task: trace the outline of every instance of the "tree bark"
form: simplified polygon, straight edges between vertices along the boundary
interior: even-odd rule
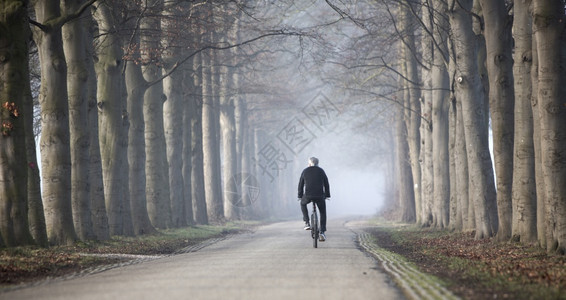
[[[471,17],[468,12],[472,9],[472,0],[464,0],[457,3],[450,1],[450,21],[456,55],[457,71],[456,76],[458,95],[458,99],[462,104],[462,109],[469,171],[470,187],[470,196],[474,205],[476,224],[476,238],[484,238],[493,236],[497,231],[497,220],[495,187],[493,180],[493,173],[487,135],[487,124],[485,120],[486,108],[484,104],[484,98],[481,88],[481,82],[478,71],[475,38],[472,29]]]
[[[531,20],[529,12],[530,1],[514,1],[514,11],[513,34],[515,44],[513,73],[515,85],[515,129],[512,198],[513,207],[512,216],[512,236],[514,240],[519,240],[526,243],[532,243],[537,242],[537,202],[535,172],[535,162],[533,132],[533,117],[531,103],[532,87],[531,82],[532,54],[532,35]]]
[[[219,109],[215,104],[212,85],[214,80],[212,63],[215,61],[209,55],[202,55],[203,65],[202,87],[203,95],[202,118],[203,159],[203,165],[205,188],[205,193],[208,217],[209,221],[215,222],[222,221],[224,217],[223,205],[222,201],[220,168],[220,159],[217,128],[218,128],[218,123],[215,110]]]
[[[67,88],[66,82],[67,78],[67,67],[65,61],[61,31],[61,24],[51,23],[46,26],[44,30],[38,29],[34,32],[35,41],[38,46],[41,66],[41,86],[40,97],[42,131],[41,132],[40,146],[42,166],[43,200],[45,207],[45,214],[49,243],[54,244],[71,244],[77,239],[73,224],[71,198],[71,168],[69,126],[69,112]],[[61,16],[59,1],[53,0],[36,1],[34,6],[38,23],[51,22]]]
[[[183,140],[182,138],[184,127],[178,125],[183,123],[182,90],[178,87],[182,86],[182,74],[179,70],[164,79],[163,83],[166,100],[164,104],[164,121],[165,137],[167,148],[166,152],[167,156],[169,176],[170,196],[172,226],[179,227],[187,225],[185,213],[184,189],[182,168],[183,168],[182,160]],[[174,60],[174,56],[170,58],[165,58],[166,62],[169,59]],[[168,63],[165,68],[167,71]]]
[[[27,188],[29,167],[26,161],[26,144],[26,118],[33,118],[33,115],[22,116],[23,110],[29,103],[29,79],[27,58],[28,50],[29,23],[27,17],[27,1],[16,2],[12,1],[0,1],[0,32],[0,81],[2,88],[0,88],[0,145],[0,235],[4,245],[9,247],[32,244],[34,243],[28,224],[28,197]]]
[[[136,235],[152,233],[156,232],[149,218],[147,206],[146,188],[145,151],[144,128],[143,106],[144,94],[147,88],[147,84],[143,77],[140,65],[132,61],[126,62],[126,70],[125,75],[127,91],[127,106],[130,123],[128,137],[129,188],[132,217],[134,232]]]
[[[193,92],[194,97],[190,99],[188,105],[190,106],[189,110],[192,112],[191,117],[191,163],[192,167],[191,172],[191,183],[192,191],[191,196],[193,203],[193,208],[194,218],[197,224],[208,224],[208,217],[205,193],[203,155],[203,116],[202,109],[203,105],[202,84],[202,64],[201,54],[197,54],[193,60],[194,74],[193,80],[195,89]]]
[[[432,32],[434,25],[432,21],[434,12],[430,3],[423,3],[422,8],[422,13],[423,29],[421,45],[422,45],[422,64],[425,66],[421,68],[422,87],[421,96],[421,110],[420,114],[422,119],[420,129],[420,156],[421,178],[419,185],[420,201],[415,203],[416,209],[416,223],[422,226],[427,226],[431,224],[432,220],[431,206],[432,198],[432,180],[432,165],[430,159],[432,156],[431,126],[432,94],[432,70],[434,42]]]
[[[399,204],[400,221],[405,222],[415,222],[414,207],[414,197],[412,194],[414,193],[409,151],[409,145],[408,147],[406,124],[403,119],[404,111],[403,107],[400,107],[395,121],[396,127],[395,137],[396,167],[398,180],[396,181],[398,185],[397,190],[397,201]]]
[[[404,110],[406,126],[410,160],[413,186],[413,197],[406,201],[414,201],[414,204],[405,206],[413,212],[406,211],[406,214],[415,214],[415,203],[421,203],[421,194],[420,190],[421,174],[421,169],[419,160],[420,146],[420,125],[421,121],[419,113],[421,111],[420,104],[420,91],[417,65],[415,56],[416,52],[414,31],[411,20],[410,9],[407,5],[410,5],[410,3],[400,5],[400,31],[403,33],[404,41],[402,45],[403,60],[405,64],[406,76],[406,80],[405,84],[408,94],[405,100],[406,106]],[[407,220],[416,220],[416,216],[407,216]]]
[[[181,70],[177,70],[172,73],[163,80],[163,87],[166,100],[163,107],[163,117],[166,147],[166,156],[168,164],[168,173],[170,193],[171,221],[173,227],[181,227],[187,225],[187,218],[185,214],[184,188],[182,156],[183,146],[183,132],[186,128],[178,125],[183,123],[183,115],[182,88],[183,74]],[[168,73],[171,68],[174,67],[180,56],[180,52],[179,45],[176,44],[175,37],[176,25],[174,19],[177,7],[177,4],[166,3],[163,12],[163,17],[161,23],[164,32],[167,32],[174,35],[163,34],[162,39],[162,44],[166,49],[163,54],[164,67],[163,72]]]
[[[190,103],[194,98],[192,94],[194,90],[193,80],[190,76],[191,70],[185,69],[183,72],[184,79],[183,80],[182,110],[182,122],[183,126],[182,141],[182,162],[183,192],[184,209],[186,218],[185,222],[189,225],[195,224],[193,205],[192,192],[193,187],[192,184],[192,153],[191,144],[193,135],[191,126],[192,120],[194,116],[193,107]],[[192,66],[192,61],[187,63],[188,65]]]
[[[146,159],[146,191],[149,217],[154,226],[162,229],[171,227],[171,214],[170,197],[169,176],[167,160],[166,144],[164,132],[163,105],[166,99],[163,93],[163,82],[158,82],[149,87],[145,92],[144,99],[144,108]],[[160,60],[159,53],[159,44],[160,38],[154,31],[161,31],[159,18],[151,16],[142,19],[140,27],[142,31],[140,46],[141,46],[143,64],[142,69],[145,80],[150,83],[159,79],[162,71],[155,63]],[[156,1],[149,9],[153,10],[156,15],[161,13],[162,1]]]
[[[491,115],[491,124],[493,135],[494,162],[497,186],[497,208],[499,222],[497,236],[498,240],[506,240],[511,237],[512,213],[513,152],[514,128],[514,107],[512,43],[511,28],[511,22],[506,9],[504,0],[480,0],[486,29],[483,32],[486,42],[487,55],[486,59],[489,82],[489,107]]]
[[[234,63],[234,58],[238,54],[232,49],[224,58],[224,62],[220,68],[220,118],[219,118],[222,137],[223,174],[224,190],[224,215],[228,220],[232,220],[240,218],[240,206],[236,204],[240,195],[236,179],[239,161],[237,147],[236,105],[235,107],[236,98],[240,96],[235,92],[237,88],[235,80]],[[242,10],[237,10],[240,12],[231,19],[231,15],[225,15],[223,23],[229,26],[226,36],[222,37],[223,42],[234,45],[238,42],[239,21]],[[230,10],[230,7],[225,8]]]
[[[566,39],[564,29],[565,18],[563,1],[557,0],[533,0],[533,31],[537,40],[538,70],[538,88],[537,95],[539,106],[539,114],[541,145],[541,155],[543,171],[547,210],[549,214],[545,216],[550,222],[547,228],[547,249],[562,254],[566,253],[566,158],[566,133],[564,129],[564,121],[566,117],[566,88],[564,84],[566,60],[564,47]]]
[[[532,45],[531,49],[532,53],[531,81],[531,104],[533,116],[533,138],[534,148],[535,172],[537,207],[537,228],[538,242],[541,247],[545,249],[547,248],[548,233],[547,229],[550,225],[550,218],[545,218],[549,214],[547,205],[543,172],[541,149],[541,139],[540,130],[541,126],[539,109],[540,111],[540,106],[538,102],[538,58],[536,37],[533,33],[532,37]],[[531,5],[530,9],[532,9],[532,0]]]
[[[228,91],[226,87],[222,89],[225,93],[221,97],[220,124],[222,135],[222,147],[224,162],[223,172],[224,184],[224,216],[229,220],[238,219],[238,208],[235,204],[238,196],[237,190],[238,190],[235,179],[237,168],[236,135],[234,96],[226,94]],[[228,72],[227,67],[224,71]],[[230,76],[230,74],[226,74],[226,76]],[[228,81],[226,77],[225,82]]]
[[[448,117],[450,90],[448,74],[446,67],[448,63],[445,58],[448,54],[446,28],[450,28],[446,18],[438,18],[435,24],[439,29],[433,30],[437,47],[434,53],[432,67],[432,151],[433,179],[433,201],[434,205],[433,214],[433,226],[440,228],[445,228],[449,226],[450,190],[450,179],[448,143],[448,137],[449,121]],[[445,1],[434,1],[434,11],[440,12],[446,11],[447,6]]]
[[[97,97],[97,81],[94,61],[90,60],[87,67],[89,73],[87,89],[88,91],[88,126],[91,131],[90,137],[89,160],[89,175],[90,187],[89,200],[91,204],[91,216],[93,224],[93,230],[97,240],[108,240],[110,237],[106,207],[105,203],[103,178],[99,136]],[[93,43],[86,43],[87,57],[95,57],[95,52]],[[89,30],[87,40],[94,41],[93,35]]]
[[[89,19],[82,17],[74,20],[64,25],[62,29],[65,56],[68,69],[67,76],[67,82],[69,97],[69,113],[71,148],[71,180],[73,219],[76,232],[81,240],[95,239],[91,214],[89,168],[90,160],[89,156],[90,142],[90,135],[88,121],[87,85],[89,73],[87,67],[89,57],[86,56],[86,43],[91,42],[86,39],[86,30],[89,25]],[[65,14],[71,14],[80,8],[85,0],[64,0]],[[84,17],[90,17],[86,13]]]
[[[97,93],[97,108],[99,112],[99,138],[104,186],[105,202],[108,218],[109,231],[111,235],[120,235],[127,234],[124,230],[125,212],[129,210],[129,196],[127,189],[127,134],[129,123],[125,100],[122,96],[123,88],[123,77],[121,73],[123,62],[122,58],[123,54],[120,39],[114,30],[118,23],[118,16],[112,14],[117,11],[106,2],[96,2],[94,16],[98,24],[99,30],[102,38],[98,41],[98,49],[97,76],[98,80]],[[128,209],[124,209],[127,204]]]
[[[27,170],[28,174],[27,187],[28,215],[29,229],[36,243],[43,247],[48,246],[48,242],[44,209],[41,192],[41,182],[36,150],[37,148],[34,131],[34,101],[31,90],[30,82],[29,65],[29,56],[25,57],[25,66],[20,70],[27,70],[21,82],[26,83],[22,89],[25,94],[24,103],[22,109],[22,113],[24,121],[26,145]],[[30,35],[29,22],[26,27],[25,34],[17,35],[22,37]],[[28,6],[28,1],[24,1],[25,5]],[[18,29],[15,25],[13,29]]]

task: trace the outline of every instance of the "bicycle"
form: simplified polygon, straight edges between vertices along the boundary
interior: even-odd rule
[[[313,200],[312,205],[313,203],[313,209],[311,215],[311,236],[313,240],[313,248],[317,248],[320,235],[320,224],[319,222],[318,215],[316,207],[316,204]]]

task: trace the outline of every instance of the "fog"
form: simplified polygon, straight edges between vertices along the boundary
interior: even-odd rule
[[[284,171],[279,174],[281,178],[270,184],[280,184],[279,189],[284,201],[288,198],[296,199],[297,185],[301,171],[307,166],[308,158],[312,156],[319,158],[319,166],[324,169],[329,179],[331,196],[327,203],[328,217],[334,217],[356,215],[374,215],[383,207],[386,190],[385,175],[389,165],[392,148],[388,136],[390,122],[386,121],[387,114],[376,114],[384,104],[380,102],[358,105],[345,94],[335,94],[328,98],[325,93],[321,92],[308,101],[300,102],[297,107],[278,110],[279,114],[270,118],[272,130],[264,136],[265,144],[273,144],[275,148],[289,164],[280,166]],[[294,135],[300,131],[305,143],[300,145],[284,139],[292,127]],[[289,208],[292,215],[300,215],[299,204],[293,200]],[[262,188],[263,192],[271,193],[274,187],[264,181]],[[308,108],[316,108],[315,112]]]
[[[251,124],[261,132],[260,141],[255,154],[256,161],[261,161],[262,151],[266,145],[272,146],[272,151],[280,155],[278,176],[285,178],[276,180],[283,202],[295,197],[301,170],[306,167],[308,158],[312,156],[319,158],[321,167],[326,171],[330,181],[331,199],[327,203],[329,217],[349,215],[371,215],[377,213],[384,203],[387,185],[385,180],[391,156],[392,146],[390,141],[391,101],[387,101],[387,89],[395,79],[383,77],[384,72],[379,68],[361,71],[357,68],[347,67],[368,63],[376,57],[387,58],[389,46],[373,47],[369,42],[375,38],[383,27],[362,27],[343,17],[327,5],[305,2],[305,6],[292,9],[269,10],[273,18],[265,18],[279,26],[287,26],[297,31],[307,33],[300,39],[287,38],[279,44],[270,43],[269,69],[266,65],[260,65],[253,70],[269,70],[256,77],[251,84],[263,88],[267,87],[268,93],[248,94],[246,98],[251,109]],[[273,189],[269,182],[275,174],[268,174],[262,185],[263,192],[271,193]],[[301,214],[297,203],[293,199],[289,206],[290,214]],[[364,14],[362,9],[352,13]],[[285,18],[274,17],[279,16],[285,11]],[[266,175],[260,172],[259,177]]]
[[[309,156],[319,157],[319,166],[324,169],[329,178],[331,194],[331,200],[327,203],[329,216],[358,215],[375,214],[382,206],[385,193],[384,188],[382,163],[377,150],[378,138],[375,133],[368,132],[366,128],[344,128],[348,125],[357,126],[349,121],[348,112],[344,112],[343,117],[337,120],[337,126],[312,142],[312,146],[305,149],[297,158],[305,167]]]

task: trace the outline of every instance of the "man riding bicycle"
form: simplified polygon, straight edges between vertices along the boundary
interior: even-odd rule
[[[305,225],[304,230],[311,230],[309,219],[307,205],[311,202],[315,202],[319,209],[321,217],[321,227],[320,240],[325,242],[326,238],[325,234],[326,228],[326,210],[325,199],[330,198],[329,183],[327,176],[322,168],[318,167],[319,160],[315,157],[311,157],[308,161],[308,167],[303,170],[299,181],[298,190],[298,197],[301,202],[301,208]]]

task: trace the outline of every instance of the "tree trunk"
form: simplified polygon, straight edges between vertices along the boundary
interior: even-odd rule
[[[193,80],[190,76],[191,70],[183,70],[184,79],[183,80],[182,110],[182,122],[183,126],[182,141],[182,156],[181,154],[182,162],[183,192],[184,209],[185,213],[185,222],[189,225],[195,224],[194,215],[192,193],[192,151],[191,147],[192,137],[192,132],[191,123],[194,116],[193,107],[189,104],[193,99],[192,94],[194,90]],[[187,64],[192,66],[192,62]]]
[[[508,240],[511,236],[512,211],[513,153],[514,128],[513,124],[514,118],[513,68],[512,49],[511,22],[506,9],[504,0],[480,0],[482,8],[486,30],[483,31],[486,42],[487,55],[486,59],[489,82],[489,108],[491,115],[491,124],[493,135],[493,143],[494,159],[497,188],[497,205],[499,217],[499,222],[497,236],[498,240]]]
[[[513,35],[515,43],[513,73],[515,85],[515,129],[512,198],[513,207],[512,216],[512,235],[514,240],[519,240],[526,243],[533,243],[537,241],[537,202],[535,172],[535,163],[533,133],[533,119],[531,103],[532,87],[531,82],[532,54],[532,31],[529,11],[530,1],[514,1],[514,12]]]
[[[89,18],[79,18],[64,25],[62,29],[65,56],[68,68],[67,79],[69,98],[69,113],[71,148],[71,180],[73,219],[76,232],[81,240],[95,239],[91,215],[89,168],[90,134],[88,124],[87,84],[89,75],[87,67],[89,57],[86,56],[86,43],[91,42],[86,39],[86,30],[89,25]],[[79,9],[85,0],[64,0],[65,13],[69,14]]]
[[[446,58],[448,56],[447,39],[447,35],[444,28],[449,28],[449,25],[445,18],[440,18],[435,25],[439,28],[433,31],[437,47],[434,53],[432,68],[432,144],[433,188],[434,205],[433,214],[433,226],[440,228],[444,228],[449,225],[450,191],[450,179],[448,143],[448,137],[449,121],[448,116],[450,89],[448,74],[446,67],[447,63]],[[447,7],[445,1],[434,1],[434,11],[440,12],[446,11]]]
[[[462,102],[457,100],[461,99],[458,94],[456,94],[453,106],[455,109],[455,158],[455,177],[454,179],[457,183],[458,201],[457,199],[458,210],[461,211],[462,219],[462,229],[465,231],[470,231],[475,229],[475,220],[474,207],[471,201],[472,198],[470,194],[470,183],[466,144],[462,108]]]
[[[45,214],[49,243],[54,244],[71,244],[77,239],[73,224],[71,197],[71,168],[69,126],[69,112],[67,88],[66,84],[67,76],[67,69],[64,56],[61,32],[61,24],[48,24],[46,30],[36,30],[34,36],[39,52],[41,67],[41,89],[39,98],[41,109],[41,130],[40,146],[42,166],[43,200],[45,207]],[[51,22],[61,16],[59,1],[53,0],[35,1],[35,12],[39,23]]]
[[[28,47],[29,25],[27,17],[27,2],[0,1],[0,27],[2,31],[0,38],[0,81],[2,88],[0,88],[0,144],[0,235],[4,245],[9,247],[22,245],[33,244],[33,239],[29,229],[28,218],[28,195],[27,188],[29,167],[26,160],[26,144],[26,118],[33,119],[33,115],[22,116],[27,110],[23,110],[28,104],[30,95],[25,92],[29,90]]]
[[[459,191],[458,182],[456,178],[458,174],[456,165],[458,158],[456,155],[456,141],[457,139],[456,134],[457,116],[455,96],[451,92],[450,96],[449,119],[449,161],[450,183],[450,223],[449,227],[454,230],[463,231],[464,213],[461,202],[462,198]]]
[[[89,175],[90,187],[89,200],[91,204],[91,217],[93,224],[93,230],[97,240],[108,240],[110,237],[106,207],[105,203],[101,155],[100,150],[98,118],[97,95],[97,81],[94,61],[90,60],[87,67],[89,73],[87,89],[88,91],[88,127],[91,131],[90,137],[89,160]],[[93,43],[86,43],[87,57],[95,57]],[[87,40],[92,41],[94,40],[91,32],[87,30],[88,34]]]
[[[402,117],[404,114],[404,109],[401,107],[398,112],[395,123],[396,123],[395,143],[397,178],[399,179],[396,181],[398,185],[397,192],[397,202],[399,203],[400,219],[403,222],[415,222],[413,194],[414,193],[409,151],[407,136],[406,124]]]
[[[36,151],[37,147],[34,132],[34,102],[31,90],[30,81],[29,71],[23,74],[22,83],[26,83],[22,89],[25,93],[24,103],[22,109],[22,113],[24,121],[26,145],[27,171],[28,175],[27,179],[28,215],[29,229],[33,238],[37,244],[43,247],[48,246],[47,231],[41,192],[41,183]],[[25,66],[20,70],[29,70],[29,56],[25,57]],[[30,31],[26,31],[22,36],[29,36]],[[25,27],[29,30],[29,23]],[[14,25],[13,30],[19,28]]]
[[[146,169],[146,189],[148,209],[149,216],[152,223],[155,227],[162,229],[171,227],[171,215],[170,196],[169,177],[164,130],[163,107],[165,96],[163,93],[163,83],[159,82],[154,84],[146,90],[144,97],[144,106],[143,110],[145,123]],[[155,34],[155,31],[161,31],[159,18],[153,17],[142,18],[141,27],[142,32],[140,45],[142,53],[142,60],[145,64],[142,67],[145,80],[151,83],[157,80],[161,74],[161,68],[156,65],[155,62],[161,60],[158,53],[160,37]],[[162,1],[153,2],[153,7],[156,8],[162,5]],[[162,13],[160,11],[154,13]]]
[[[167,148],[167,156],[169,175],[170,196],[171,210],[172,226],[179,227],[187,225],[184,204],[184,189],[182,168],[183,166],[182,161],[183,139],[182,139],[184,127],[178,125],[183,123],[182,89],[178,88],[182,85],[182,72],[176,71],[163,81],[165,95],[167,99],[164,104],[164,122],[165,136]]]
[[[538,68],[538,90],[539,114],[541,145],[541,154],[545,189],[549,215],[544,216],[549,220],[550,226],[546,228],[548,237],[547,244],[547,249],[562,254],[566,253],[566,158],[566,133],[564,129],[564,120],[566,120],[566,86],[564,85],[566,60],[565,53],[565,43],[566,39],[564,29],[565,18],[563,1],[557,0],[533,0],[533,20],[535,37],[537,41]]]
[[[227,95],[227,88],[223,88],[224,93],[221,97],[220,123],[222,135],[222,147],[224,162],[223,172],[224,184],[224,216],[229,220],[238,219],[238,207],[235,206],[238,196],[238,188],[236,184],[237,161],[236,144],[236,134],[235,115],[234,96]],[[225,79],[223,80],[226,82],[229,80]]]
[[[171,220],[174,227],[181,227],[187,225],[187,218],[185,214],[184,188],[182,156],[183,152],[183,132],[186,128],[178,125],[183,123],[183,100],[182,91],[183,74],[180,69],[171,74],[163,80],[163,87],[166,100],[163,108],[164,112],[163,116],[166,146],[166,154],[168,165],[168,169],[170,193]],[[164,68],[164,72],[168,72],[177,62],[181,55],[179,46],[169,35],[163,35],[162,39],[162,43],[167,50],[163,53]],[[174,19],[178,4],[166,3],[163,12],[162,27],[164,32],[176,32],[176,22]]]
[[[222,136],[223,171],[224,193],[224,216],[229,220],[239,219],[240,209],[241,205],[237,204],[241,193],[238,193],[239,188],[237,183],[239,157],[237,147],[236,102],[238,97],[237,88],[237,76],[231,66],[235,64],[234,58],[238,55],[233,48],[225,57],[224,62],[220,68],[220,76],[222,76],[220,82],[220,125]],[[241,15],[241,10],[238,10],[238,14],[229,19],[233,16],[223,14],[224,22],[229,27],[226,36],[222,37],[223,41],[233,45],[238,41],[239,22]],[[239,172],[239,176],[243,175]],[[224,8],[229,10],[229,7]]]
[[[472,0],[462,0],[458,4],[452,3],[448,6],[454,8],[450,13],[450,22],[452,30],[454,48],[456,55],[457,71],[456,75],[458,99],[462,104],[462,108],[470,182],[470,196],[474,205],[476,224],[476,239],[490,237],[497,232],[497,218],[495,192],[495,188],[493,180],[493,173],[487,135],[487,124],[485,120],[486,109],[483,94],[481,90],[482,86],[478,71],[475,38],[471,27],[472,23],[469,12],[472,7]]]
[[[432,112],[432,90],[423,97],[422,110],[423,121],[421,127],[421,137],[422,141],[421,146],[422,173],[421,188],[421,220],[420,224],[423,226],[431,226],[433,219],[433,215],[432,211],[433,207],[433,165],[432,154],[433,150],[432,145],[432,122],[431,118]]]
[[[146,188],[145,151],[144,128],[143,105],[144,96],[147,86],[142,74],[141,66],[132,61],[126,62],[126,70],[125,75],[127,91],[127,106],[130,123],[128,137],[129,187],[130,201],[134,231],[136,235],[152,233],[156,232],[150,221],[147,207]]]
[[[537,228],[538,242],[541,247],[545,249],[547,248],[547,236],[548,232],[546,228],[550,226],[550,219],[546,218],[548,209],[546,202],[546,197],[541,154],[541,141],[540,128],[541,124],[540,119],[540,106],[538,102],[538,60],[536,36],[532,34],[532,44],[531,48],[532,54],[531,81],[531,104],[533,116],[533,141],[534,147],[536,194],[537,204]],[[530,9],[532,9],[532,0],[531,5]]]
[[[434,14],[431,5],[422,5],[422,18],[423,24],[422,43],[422,63],[425,67],[421,68],[422,87],[421,96],[421,110],[420,114],[422,119],[420,129],[420,154],[421,182],[415,184],[419,184],[420,202],[415,202],[416,208],[416,223],[424,227],[430,225],[432,219],[431,210],[432,190],[427,188],[425,194],[425,188],[431,183],[432,177],[428,177],[432,174],[432,165],[426,160],[431,158],[431,153],[426,151],[432,151],[431,131],[432,87],[432,68],[434,48],[433,38],[431,34],[433,26],[432,18]]]
[[[201,89],[203,71],[201,70],[202,66],[201,54],[197,54],[193,60],[194,74],[194,85],[195,89],[193,93],[194,98],[189,99],[189,103],[191,114],[191,163],[192,167],[191,172],[191,183],[192,191],[191,196],[193,203],[193,208],[194,218],[197,224],[208,224],[208,217],[205,193],[203,155],[203,126],[202,121],[203,115],[202,110],[203,102],[202,87]]]
[[[124,228],[124,206],[129,204],[128,200],[124,199],[127,192],[127,132],[129,124],[125,102],[122,96],[123,88],[123,78],[121,74],[123,62],[122,58],[123,54],[120,40],[114,30],[117,25],[118,17],[112,14],[116,11],[107,2],[96,2],[94,16],[98,24],[99,30],[102,37],[99,41],[97,46],[99,50],[98,54],[97,71],[98,84],[97,89],[97,108],[99,112],[99,138],[102,166],[105,200],[108,218],[109,231],[111,235],[125,235]]]
[[[400,29],[404,35],[404,40],[402,52],[406,70],[406,77],[407,81],[405,84],[408,94],[408,99],[405,100],[408,105],[405,108],[405,118],[411,168],[413,187],[413,197],[406,200],[415,202],[407,207],[413,211],[408,213],[415,213],[415,203],[421,203],[421,194],[420,190],[421,174],[421,169],[419,160],[420,148],[420,115],[417,113],[421,111],[420,104],[420,91],[418,73],[417,69],[415,39],[410,10],[409,3],[400,5]],[[411,217],[407,216],[407,220],[416,220],[416,216]]]
[[[205,193],[208,217],[209,221],[216,222],[223,220],[223,208],[219,169],[220,160],[217,129],[218,125],[217,122],[215,109],[219,109],[214,103],[212,83],[213,78],[212,69],[213,59],[209,56],[202,55],[203,63],[202,89],[203,93],[202,122],[203,156],[203,165],[205,188]]]
[[[240,152],[239,157],[241,161],[239,171],[240,169],[242,175],[241,188],[242,205],[241,218],[245,220],[253,219],[254,215],[254,206],[260,192],[261,191],[256,178],[253,173],[252,158],[251,160],[253,148],[252,139],[253,135],[248,122],[248,113],[246,100],[242,97],[239,97],[235,100],[237,125],[236,127],[238,144],[240,147]]]
[[[28,207],[28,215],[29,229],[34,239],[37,244],[44,247],[48,245],[46,226],[41,191],[41,182],[37,159],[36,145],[33,126],[33,101],[30,86],[25,85],[26,96],[23,111],[25,125],[26,147],[27,166],[28,176],[27,185]],[[24,82],[30,82],[28,73],[28,79],[24,79]],[[26,70],[29,70],[26,65]]]

